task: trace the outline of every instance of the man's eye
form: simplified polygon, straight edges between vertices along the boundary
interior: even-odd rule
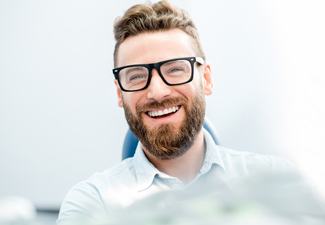
[[[179,67],[175,68],[173,68],[172,67],[171,72],[178,71],[183,71],[183,68]]]
[[[185,71],[184,67],[173,67],[168,69],[168,73],[173,74],[173,73],[184,72]]]
[[[128,79],[129,82],[133,82],[138,81],[146,80],[146,75],[144,74],[133,74],[135,75],[130,75]]]

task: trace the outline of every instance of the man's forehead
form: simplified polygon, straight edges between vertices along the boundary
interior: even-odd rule
[[[172,58],[182,57],[195,56],[195,51],[193,41],[189,35],[182,31],[178,29],[173,29],[173,30],[150,32],[142,33],[138,35],[127,38],[120,46],[118,51],[117,58],[117,67],[121,66],[133,64],[146,63],[151,63],[166,60]]]

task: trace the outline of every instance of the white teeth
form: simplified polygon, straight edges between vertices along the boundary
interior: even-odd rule
[[[175,112],[180,108],[178,106],[174,106],[174,107],[164,109],[164,110],[153,111],[149,111],[148,114],[151,117],[155,117],[164,115]]]

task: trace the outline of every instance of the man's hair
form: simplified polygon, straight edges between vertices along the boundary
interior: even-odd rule
[[[138,4],[133,6],[126,11],[123,16],[116,19],[114,26],[114,34],[116,42],[114,52],[114,66],[117,66],[117,56],[119,47],[123,41],[124,41],[129,37],[135,36],[142,33],[151,32],[164,31],[172,29],[179,29],[183,31],[193,38],[193,43],[197,52],[198,56],[205,57],[199,38],[198,32],[192,20],[186,11],[176,7],[166,0],[163,0],[153,4],[152,3]]]

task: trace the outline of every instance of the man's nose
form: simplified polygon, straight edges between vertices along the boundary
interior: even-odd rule
[[[157,101],[159,101],[170,95],[171,91],[171,86],[167,85],[158,74],[157,70],[153,69],[155,70],[152,70],[152,77],[150,83],[148,87],[147,94],[147,98],[149,99],[153,99]]]

